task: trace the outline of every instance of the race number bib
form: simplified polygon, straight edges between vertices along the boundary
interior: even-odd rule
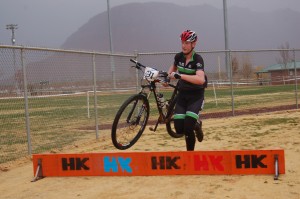
[[[159,71],[155,69],[148,67],[146,67],[145,70],[144,75],[144,79],[147,79],[149,81],[154,81],[157,77],[159,73]]]

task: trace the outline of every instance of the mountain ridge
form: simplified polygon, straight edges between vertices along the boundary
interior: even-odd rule
[[[224,49],[224,37],[223,10],[214,7],[206,4],[197,6],[181,6],[171,3],[163,3],[151,2],[149,3],[131,3],[113,7],[110,12],[111,20],[113,46],[114,52],[122,52],[131,53],[136,50],[140,52],[167,51],[176,51],[180,50],[179,36],[182,31],[186,29],[190,29],[195,30],[198,34],[199,40],[197,50],[220,50]],[[295,24],[300,18],[300,13],[291,10],[285,9],[267,13],[254,12],[247,8],[231,7],[228,12],[229,47],[232,49],[255,49],[276,48],[285,42],[289,42],[291,47],[295,47],[300,46],[300,42],[297,35],[300,35],[300,28]],[[65,49],[69,49],[92,50],[110,52],[109,41],[107,12],[102,12],[92,18],[69,37],[66,40],[61,47]]]

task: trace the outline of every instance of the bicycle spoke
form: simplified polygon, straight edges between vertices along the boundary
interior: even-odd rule
[[[138,131],[136,128],[132,128],[132,126],[129,126],[119,129],[117,133],[118,133],[117,140],[120,145],[125,146],[129,145],[131,141],[136,135]]]

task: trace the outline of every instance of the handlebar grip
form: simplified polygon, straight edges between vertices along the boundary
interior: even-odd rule
[[[136,60],[132,59],[130,59],[130,61],[136,64],[138,63]]]

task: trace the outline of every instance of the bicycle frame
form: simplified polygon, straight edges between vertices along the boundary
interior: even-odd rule
[[[149,117],[150,109],[149,100],[152,92],[154,95],[155,101],[159,113],[159,117],[154,128],[150,127],[149,129],[155,132],[159,123],[165,123],[167,132],[172,138],[180,138],[185,134],[177,134],[175,129],[174,131],[173,120],[174,108],[176,103],[178,90],[177,85],[170,84],[167,80],[168,75],[165,71],[160,71],[154,68],[144,66],[135,60],[130,60],[136,64],[134,67],[143,73],[143,77],[146,81],[141,86],[140,92],[129,97],[121,106],[116,115],[112,125],[112,141],[115,147],[121,150],[124,150],[129,148],[135,144],[141,136],[144,131],[148,121]],[[170,87],[174,88],[172,93],[171,98],[166,100],[166,105],[162,106],[158,96],[159,95],[156,83],[167,83]]]
[[[149,80],[147,85],[142,85],[141,88],[140,94],[146,94],[147,96],[148,101],[150,97],[152,92],[154,95],[154,96],[158,111],[159,111],[159,117],[154,128],[155,129],[151,129],[152,131],[156,131],[158,124],[163,122],[165,123],[171,120],[171,116],[173,111],[173,107],[167,107],[167,111],[165,115],[163,112],[163,108],[159,105],[158,97],[157,96],[157,92],[156,87],[157,89],[156,83],[162,82],[159,80],[157,81],[155,81],[149,82]],[[177,95],[178,89],[175,85],[168,83],[168,85],[174,89],[170,99],[165,101],[167,101],[169,103],[173,101]],[[148,94],[143,90],[146,88],[147,88],[151,91]]]

